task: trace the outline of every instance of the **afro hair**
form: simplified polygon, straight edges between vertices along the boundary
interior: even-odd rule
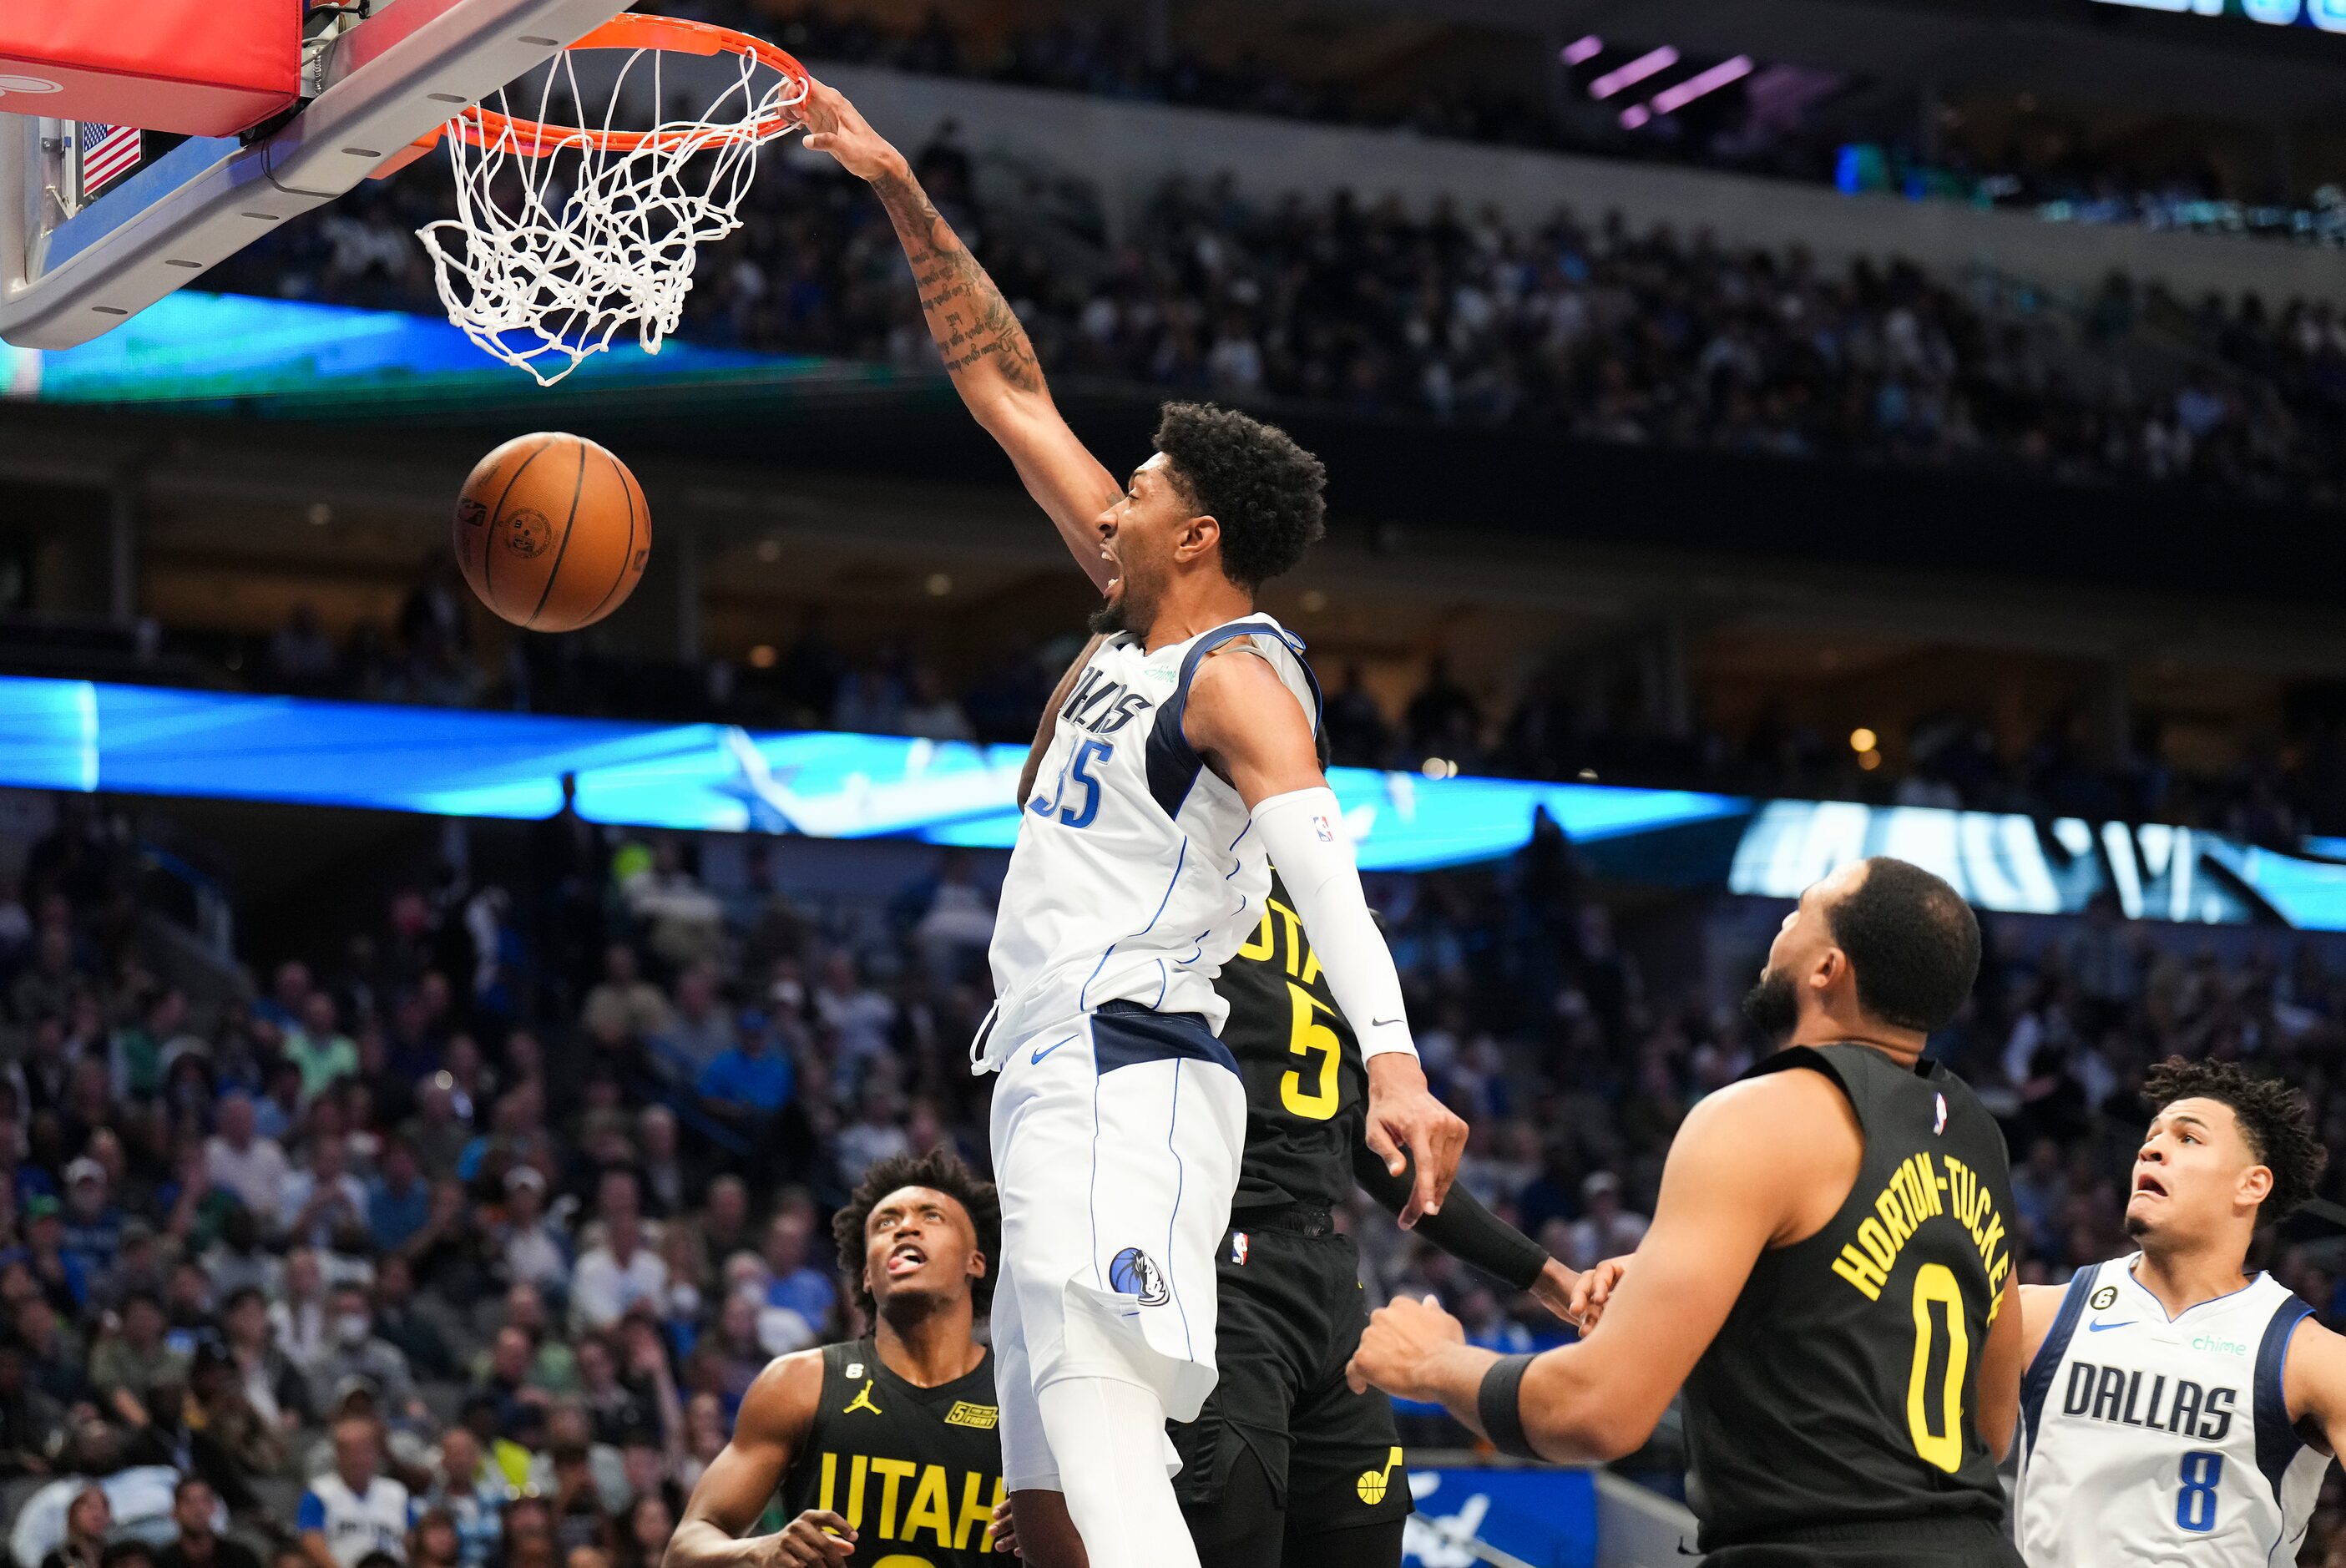
[[[2155,1115],[2178,1100],[2207,1098],[2230,1106],[2252,1156],[2272,1172],[2273,1184],[2259,1212],[2260,1225],[2280,1221],[2312,1196],[2327,1163],[2327,1153],[2313,1132],[2310,1107],[2305,1096],[2281,1081],[2249,1072],[2237,1063],[2172,1056],[2154,1065],[2145,1076],[2141,1095]]]
[[[941,1147],[923,1155],[903,1154],[875,1163],[831,1221],[839,1265],[867,1322],[876,1319],[876,1302],[864,1278],[867,1224],[873,1210],[891,1194],[909,1186],[926,1187],[944,1194],[961,1206],[972,1222],[979,1252],[987,1263],[986,1272],[971,1282],[978,1311],[983,1314],[989,1305],[1000,1258],[1000,1208],[995,1187],[977,1176],[952,1150]]]
[[[1293,568],[1325,532],[1324,465],[1281,430],[1234,411],[1202,403],[1173,402],[1163,405],[1153,444],[1169,459],[1177,481],[1199,514],[1214,516],[1221,527],[1221,567],[1232,582],[1250,590]]]

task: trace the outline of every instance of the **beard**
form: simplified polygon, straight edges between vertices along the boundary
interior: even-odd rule
[[[1127,632],[1146,637],[1155,619],[1162,596],[1156,586],[1135,579],[1130,563],[1118,564],[1125,574],[1117,597],[1106,600],[1088,618],[1087,626],[1094,634],[1107,636]]]
[[[1741,1000],[1740,1010],[1744,1018],[1754,1029],[1771,1041],[1780,1041],[1790,1035],[1799,1020],[1797,988],[1790,976],[1772,970],[1766,970]]]

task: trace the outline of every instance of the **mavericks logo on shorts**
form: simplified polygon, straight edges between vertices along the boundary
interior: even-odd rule
[[[1139,1247],[1127,1247],[1115,1256],[1109,1266],[1109,1284],[1117,1292],[1137,1297],[1143,1306],[1165,1305],[1170,1298],[1168,1287],[1156,1262]]]

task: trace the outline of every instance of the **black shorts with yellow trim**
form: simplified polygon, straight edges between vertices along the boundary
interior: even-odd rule
[[[1289,1531],[1318,1532],[1386,1522],[1414,1511],[1392,1406],[1382,1393],[1352,1394],[1343,1374],[1366,1326],[1367,1311],[1353,1244],[1333,1229],[1325,1208],[1235,1214],[1218,1260],[1217,1386],[1195,1421],[1168,1428],[1184,1466],[1174,1485],[1200,1546],[1252,1534],[1269,1522],[1233,1519],[1219,1505],[1234,1465],[1250,1453],[1261,1465]]]

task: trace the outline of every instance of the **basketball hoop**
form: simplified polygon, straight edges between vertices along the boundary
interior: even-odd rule
[[[678,324],[699,246],[734,232],[762,144],[800,127],[794,112],[808,94],[807,73],[790,55],[750,36],[709,24],[628,14],[591,31],[547,67],[533,119],[513,114],[504,88],[409,148],[407,162],[438,140],[447,147],[455,180],[458,215],[417,231],[434,261],[437,289],[452,320],[483,350],[551,386],[632,323],[643,350],[654,353]],[[737,73],[698,118],[660,118],[669,90],[663,57],[732,56]],[[583,107],[576,57],[584,50],[631,51],[613,79],[599,125],[547,124],[558,93]],[[624,129],[618,122],[648,84],[652,129]]]

